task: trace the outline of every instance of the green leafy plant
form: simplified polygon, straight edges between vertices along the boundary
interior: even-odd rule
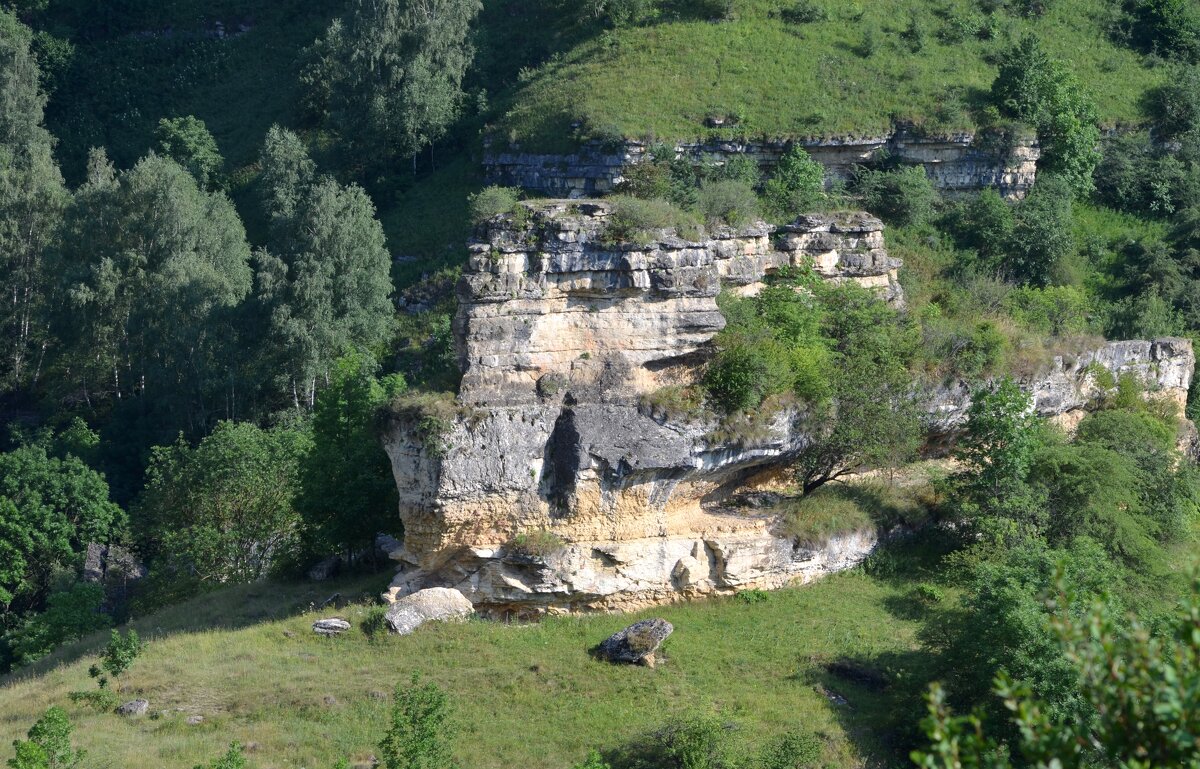
[[[493,185],[471,195],[469,201],[471,219],[473,223],[478,224],[503,214],[514,214],[520,206],[521,193],[519,189],[497,186]]]
[[[7,765],[12,769],[74,769],[80,765],[84,757],[84,751],[72,749],[70,738],[73,728],[65,711],[57,706],[51,706],[45,713],[29,730],[25,741],[18,740],[14,742],[16,756],[9,760]]]
[[[508,544],[509,551],[516,555],[531,558],[543,558],[563,550],[565,543],[561,536],[547,529],[541,529],[534,531],[521,533],[512,538]]]
[[[451,747],[454,731],[448,700],[444,692],[434,683],[422,683],[419,674],[414,673],[408,686],[397,685],[386,733],[379,746],[381,764],[387,769],[454,769],[456,765],[452,758]]]

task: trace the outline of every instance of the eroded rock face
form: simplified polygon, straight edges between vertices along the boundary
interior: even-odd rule
[[[803,139],[795,141],[825,168],[828,181],[848,179],[856,166],[868,165],[886,154],[891,162],[922,167],[935,187],[947,193],[970,192],[992,187],[1008,198],[1021,198],[1034,184],[1040,152],[1035,140],[1018,141],[1006,156],[988,147],[987,138],[966,132],[939,136],[920,136],[900,127],[890,133],[871,137],[830,137]],[[544,154],[516,151],[495,151],[489,148],[484,157],[485,172],[492,181],[560,197],[584,198],[610,192],[623,180],[626,169],[648,159],[649,148],[645,143],[631,140],[615,148],[594,141],[569,154]],[[673,147],[677,157],[719,164],[738,154],[752,158],[764,173],[771,173],[793,142],[780,140],[753,142],[734,141],[684,142]]]
[[[400,418],[383,438],[399,489],[406,541],[392,556],[404,565],[389,595],[394,599],[431,586],[456,588],[483,613],[634,608],[701,595],[774,588],[852,567],[869,555],[878,540],[875,532],[849,533],[816,547],[798,543],[776,531],[777,521],[765,512],[730,512],[725,500],[778,478],[810,442],[818,427],[801,407],[785,405],[737,438],[721,436],[706,418],[670,414],[647,397],[669,384],[693,382],[708,353],[708,342],[725,324],[715,301],[721,285],[754,292],[767,272],[785,265],[811,264],[829,280],[859,280],[898,302],[897,261],[886,254],[880,222],[866,214],[806,217],[778,231],[762,226],[722,232],[696,242],[661,233],[650,245],[616,247],[603,243],[606,204],[557,202],[537,205],[522,227],[501,217],[482,230],[459,288],[460,307],[455,326],[464,375],[457,414],[435,445]],[[1078,413],[1099,395],[1105,376],[1132,374],[1172,398],[1185,399],[1195,360],[1187,340],[1107,343],[1055,361],[1026,380],[1043,415]],[[931,389],[927,409],[932,433],[953,432],[965,419],[971,391],[959,382]],[[533,555],[509,544],[517,534],[550,531],[561,545]]]

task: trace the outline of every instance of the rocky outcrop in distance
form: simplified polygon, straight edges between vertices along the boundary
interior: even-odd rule
[[[679,142],[672,147],[677,157],[718,164],[740,154],[752,158],[764,173],[771,173],[783,155],[794,145],[799,145],[825,167],[827,182],[848,180],[856,167],[878,163],[885,156],[889,163],[922,167],[935,187],[948,195],[994,188],[1007,198],[1020,198],[1035,184],[1040,149],[1034,139],[1019,140],[1002,148],[992,147],[984,136],[968,132],[931,136],[919,135],[900,127],[890,134],[868,137],[840,137],[766,141],[725,141]],[[645,141],[628,140],[616,145],[593,141],[570,153],[542,153],[486,146],[483,161],[485,175],[493,183],[517,187],[559,198],[586,198],[611,192],[620,184],[628,167],[647,161],[651,148]]]
[[[879,221],[862,212],[804,217],[781,229],[758,225],[688,241],[667,230],[639,245],[606,243],[603,224],[611,209],[604,202],[556,201],[531,205],[525,215],[499,217],[481,228],[462,279],[455,330],[464,375],[456,404],[435,438],[419,418],[397,413],[383,438],[397,483],[406,539],[391,556],[403,564],[389,593],[393,599],[432,586],[457,588],[482,614],[627,609],[698,596],[779,587],[852,567],[868,556],[882,535],[874,531],[849,532],[814,545],[782,535],[772,514],[726,504],[737,494],[777,481],[819,430],[801,407],[782,408],[742,437],[723,437],[713,417],[664,414],[650,397],[668,385],[693,383],[724,320],[715,300],[722,287],[752,293],[767,274],[783,266],[810,264],[828,280],[856,280],[899,302],[898,261],[887,254]],[[1105,343],[1055,360],[1025,381],[1041,414],[1071,420],[1096,399],[1113,376],[1130,375],[1182,403],[1196,362],[1187,339]],[[927,397],[930,429],[934,435],[952,432],[965,420],[971,390],[961,382],[934,388]],[[517,535],[536,535],[538,548],[517,547]]]

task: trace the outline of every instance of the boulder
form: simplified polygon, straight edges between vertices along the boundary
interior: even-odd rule
[[[614,634],[600,644],[596,649],[597,656],[613,663],[642,664],[653,667],[655,663],[655,653],[666,639],[673,631],[673,625],[664,619],[655,618],[638,622]]]
[[[427,588],[397,600],[387,612],[386,621],[393,632],[402,635],[410,634],[419,626],[430,621],[462,620],[470,616],[475,610],[472,604],[458,589],[442,588]]]
[[[313,632],[320,635],[327,636],[335,636],[347,631],[351,626],[349,622],[339,618],[320,619],[312,624]]]
[[[149,706],[149,702],[144,699],[136,699],[119,706],[116,710],[116,714],[124,716],[139,716],[147,713]]]

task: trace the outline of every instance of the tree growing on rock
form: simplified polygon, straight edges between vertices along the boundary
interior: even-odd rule
[[[1036,36],[1028,35],[1005,53],[1000,64],[1000,70],[991,90],[993,102],[1002,114],[1030,125],[1036,129],[1042,152],[1039,168],[1061,175],[1079,196],[1092,190],[1092,173],[1100,158],[1098,116],[1094,102],[1062,62],[1050,57]]]

